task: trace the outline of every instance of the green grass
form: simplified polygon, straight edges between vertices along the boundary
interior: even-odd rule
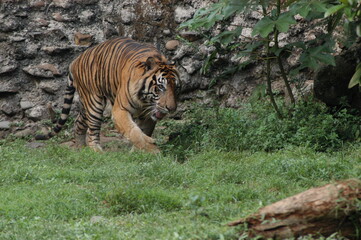
[[[346,114],[335,118],[327,113],[307,117],[312,120],[309,125],[298,116],[279,122],[264,111],[220,110],[215,117],[214,111],[204,111],[183,121],[170,121],[163,123],[163,133],[171,135],[169,141],[160,141],[162,155],[153,155],[140,152],[131,153],[126,146],[117,151],[97,153],[85,148],[78,151],[59,145],[60,137],[47,142],[45,147],[37,149],[29,148],[25,140],[9,139],[0,141],[0,239],[179,239],[238,239],[242,227],[234,228],[225,225],[230,222],[249,215],[261,207],[310,188],[337,180],[351,178],[361,178],[361,147],[359,143],[346,138],[336,129],[344,129],[347,134],[353,127],[352,117]],[[323,125],[323,129],[334,131],[310,131],[317,124]],[[304,135],[299,132],[296,138],[291,137],[302,124]],[[274,129],[281,124],[286,124],[278,132]],[[294,139],[309,139],[309,141],[298,141]],[[280,140],[272,143],[272,137]],[[316,147],[309,143],[319,143]],[[323,119],[323,124],[317,121]]]
[[[271,153],[261,152],[242,152],[206,151],[193,154],[183,163],[178,162],[174,157],[165,155],[155,156],[143,153],[114,152],[94,153],[88,149],[77,151],[51,144],[41,149],[29,149],[23,140],[0,145],[0,239],[223,239],[236,239],[238,229],[225,226],[228,222],[248,215],[261,207],[314,186],[318,186],[335,180],[361,176],[361,148],[357,145],[342,151],[330,153],[319,153],[307,148],[297,147]]]

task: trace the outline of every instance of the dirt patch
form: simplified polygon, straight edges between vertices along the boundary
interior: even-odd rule
[[[125,138],[115,131],[111,131],[111,132],[106,134],[102,133],[100,137],[100,143],[104,151],[130,151],[132,148],[132,144]],[[71,141],[66,141],[61,143],[62,146],[66,146],[73,149],[79,149],[75,146],[75,142],[74,139],[69,140]]]

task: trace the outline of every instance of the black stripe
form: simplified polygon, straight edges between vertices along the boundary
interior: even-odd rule
[[[96,121],[101,122],[102,121],[101,116],[99,119],[99,117],[92,114],[89,114],[89,120],[96,120]],[[93,121],[91,121],[93,122],[95,121]]]
[[[66,122],[68,120],[66,119],[59,119],[58,122],[58,124],[63,126]]]
[[[71,109],[69,108],[63,108],[62,110],[62,114],[64,114],[68,115],[69,114]]]
[[[62,128],[58,126],[55,126],[53,129],[55,133],[56,133],[60,132]],[[49,138],[51,136],[50,132],[49,134]]]
[[[66,93],[71,94],[73,94],[75,91],[75,87],[67,85],[66,90],[65,89]]]
[[[67,104],[72,104],[73,100],[73,97],[69,98],[64,98],[64,103]]]

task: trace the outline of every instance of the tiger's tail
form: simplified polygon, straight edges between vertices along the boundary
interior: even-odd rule
[[[64,96],[64,101],[61,114],[60,117],[57,122],[56,126],[53,127],[51,131],[50,131],[46,134],[40,134],[35,136],[35,140],[47,140],[59,133],[66,122],[68,118],[71,108],[73,102],[74,94],[76,89],[73,85],[73,78],[71,72],[69,72],[68,79],[68,83]]]

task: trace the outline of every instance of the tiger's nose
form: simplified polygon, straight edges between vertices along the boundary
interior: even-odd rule
[[[175,111],[177,107],[177,105],[175,104],[173,104],[169,106],[166,106],[166,110],[167,109],[169,113],[171,113],[175,112]]]

